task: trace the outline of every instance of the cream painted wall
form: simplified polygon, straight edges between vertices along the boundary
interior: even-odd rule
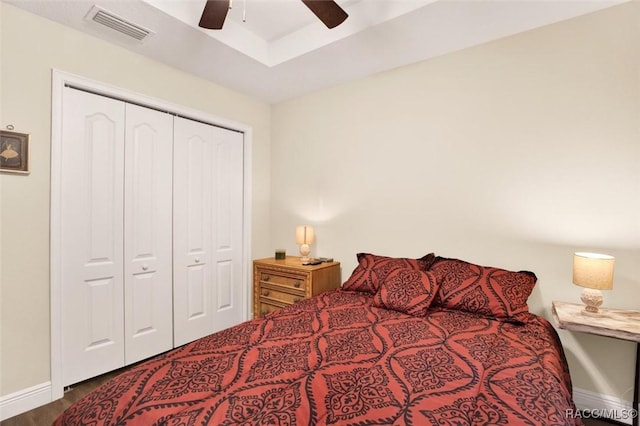
[[[572,253],[579,250],[597,250],[616,256],[615,286],[606,296],[605,306],[640,309],[640,25],[640,3],[635,2],[388,72],[276,105],[272,112],[272,246],[295,253],[294,225],[305,223],[317,226],[317,243],[312,246],[312,255],[331,256],[342,262],[342,278],[347,279],[356,264],[355,253],[363,251],[394,256],[421,256],[427,252],[515,270],[528,269],[535,272],[540,280],[530,299],[531,311],[549,317],[552,300],[579,301],[580,288],[571,284]],[[635,349],[633,343],[561,331],[575,386],[631,401]]]
[[[12,123],[16,130],[31,134],[31,174],[27,176],[0,174],[0,397],[50,380],[49,315],[49,196],[51,101],[51,69],[55,68],[249,125],[253,130],[253,221],[253,251],[260,254],[269,251],[270,145],[271,122],[269,105],[161,64],[0,2],[0,129]]]

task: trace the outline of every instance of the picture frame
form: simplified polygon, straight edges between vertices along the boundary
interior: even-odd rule
[[[6,173],[29,174],[29,134],[20,133],[11,131],[0,130],[0,172]]]

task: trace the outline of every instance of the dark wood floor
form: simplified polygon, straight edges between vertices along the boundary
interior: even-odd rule
[[[77,384],[71,387],[71,389],[66,391],[63,398],[38,408],[13,417],[0,422],[0,426],[48,426],[68,407],[83,396],[104,383],[125,369],[112,372]]]
[[[125,368],[86,381],[75,385],[65,393],[63,398],[46,405],[0,422],[0,426],[50,426],[55,419],[68,407],[83,396],[126,369]],[[611,426],[611,423],[590,419],[583,419],[584,426]]]

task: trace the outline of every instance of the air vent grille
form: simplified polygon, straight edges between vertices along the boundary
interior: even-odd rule
[[[141,41],[143,40],[153,33],[151,31],[140,26],[127,21],[120,17],[97,6],[94,6],[87,16],[88,20],[101,24],[134,39]]]

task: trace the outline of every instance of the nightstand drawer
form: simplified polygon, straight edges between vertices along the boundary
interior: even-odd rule
[[[306,283],[307,281],[305,276],[298,276],[294,275],[290,276],[277,274],[270,271],[260,271],[260,281],[265,284],[269,284],[271,285],[303,291],[303,293],[306,289]]]
[[[264,299],[268,299],[270,300],[288,304],[296,303],[304,299],[304,294],[294,294],[277,290],[263,286],[262,286],[260,290],[260,297],[261,301]]]
[[[259,304],[259,309],[257,313],[255,313],[256,318],[258,316],[262,317],[267,314],[278,310],[285,306],[287,306],[286,304],[278,305],[265,302],[261,300]]]

